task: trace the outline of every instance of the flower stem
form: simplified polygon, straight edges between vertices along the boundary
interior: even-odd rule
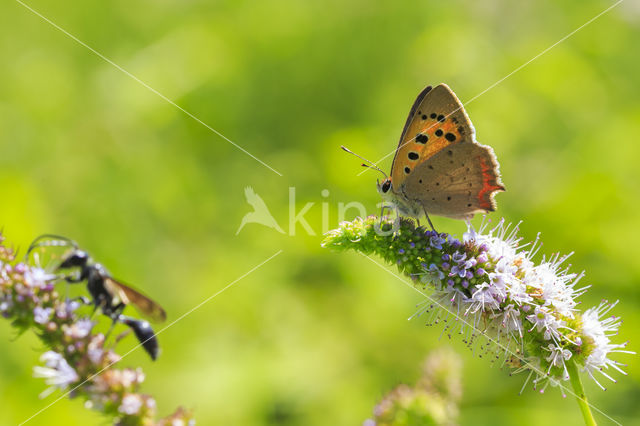
[[[585,394],[583,385],[575,362],[567,362],[566,364],[572,386],[576,396],[577,401],[579,405],[586,425],[589,426],[596,426],[596,422],[593,416]]]

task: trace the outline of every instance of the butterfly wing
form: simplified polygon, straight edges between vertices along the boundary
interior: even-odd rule
[[[391,175],[394,191],[399,191],[403,183],[419,165],[440,151],[449,146],[465,142],[474,142],[474,129],[460,101],[446,84],[441,84],[432,89],[430,85],[419,94],[411,109],[402,133],[391,168]]]
[[[166,314],[163,308],[153,300],[134,289],[110,277],[105,277],[104,284],[107,290],[113,297],[118,299],[123,303],[132,305],[142,314],[152,320],[158,322],[166,321]]]
[[[496,192],[505,190],[499,175],[499,165],[491,147],[469,142],[451,144],[433,155],[415,168],[406,180],[403,191],[407,197],[420,203],[428,213],[458,219],[465,219],[470,218],[476,213],[492,211],[497,208],[493,197]]]

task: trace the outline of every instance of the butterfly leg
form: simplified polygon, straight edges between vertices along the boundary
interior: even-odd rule
[[[426,210],[425,208],[424,211],[424,212],[428,222],[434,232],[437,232],[434,227]]]
[[[381,207],[380,217],[378,227],[380,229],[382,228],[382,224],[384,213],[384,211],[389,207],[383,204]]]

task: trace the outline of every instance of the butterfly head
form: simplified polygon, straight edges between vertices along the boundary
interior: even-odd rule
[[[382,182],[377,181],[377,189],[382,198],[384,202],[389,202],[393,204],[398,204],[397,196],[393,190],[392,182],[390,177],[386,177]]]
[[[377,187],[378,191],[383,197],[390,192],[392,188],[391,179],[387,176],[382,182],[378,181],[377,183]]]

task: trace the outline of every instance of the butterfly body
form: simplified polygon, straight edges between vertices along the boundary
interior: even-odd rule
[[[421,92],[412,107],[401,136],[391,169],[391,176],[378,185],[378,189],[384,200],[394,205],[401,215],[418,218],[428,213],[457,219],[468,219],[477,213],[492,211],[497,207],[493,198],[496,192],[505,190],[500,178],[498,162],[491,148],[475,142],[475,131],[458,98],[444,83],[432,89],[430,85]]]

